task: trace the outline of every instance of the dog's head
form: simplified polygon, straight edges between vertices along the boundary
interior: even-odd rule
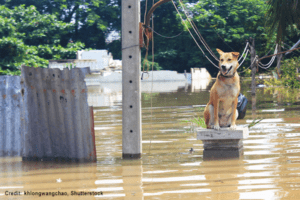
[[[238,60],[239,53],[237,52],[232,52],[226,53],[219,49],[217,49],[217,50],[220,55],[220,63],[219,61],[220,72],[225,76],[229,76],[233,75],[236,71],[239,65]]]

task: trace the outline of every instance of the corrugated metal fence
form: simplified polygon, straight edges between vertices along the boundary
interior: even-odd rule
[[[15,85],[19,82],[18,90],[22,97],[23,107],[23,112],[18,115],[22,117],[20,126],[22,130],[19,134],[23,145],[16,155],[22,155],[24,160],[60,160],[83,161],[95,161],[96,157],[94,149],[94,145],[91,126],[90,111],[87,101],[87,88],[84,79],[84,75],[80,69],[74,69],[70,70],[66,68],[65,70],[36,68],[22,66],[21,84],[18,76],[15,80]],[[6,140],[10,142],[18,137],[14,136],[9,133],[10,129],[6,127],[1,135],[6,135]],[[4,152],[0,156],[9,155],[16,143],[13,141],[12,146],[7,145]],[[7,110],[1,113],[2,116],[9,114],[13,116],[10,112],[15,106],[8,107]],[[6,126],[12,125],[12,122],[5,121]]]
[[[22,127],[21,121],[22,117],[23,102],[21,100],[21,87],[20,83],[21,77],[17,76],[0,76],[0,136],[0,156],[20,156],[22,153],[23,147],[21,127]]]

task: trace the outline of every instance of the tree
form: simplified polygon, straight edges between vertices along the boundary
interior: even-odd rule
[[[34,6],[27,7],[21,6],[16,7],[12,10],[7,8],[4,6],[0,6],[0,66],[1,68],[0,73],[4,74],[9,73],[19,73],[18,70],[23,63],[29,66],[40,67],[46,67],[48,64],[48,59],[60,59],[75,58],[77,50],[84,48],[84,44],[79,42],[77,43],[69,43],[65,46],[60,45],[61,38],[72,29],[73,24],[59,21],[56,16],[47,14],[43,15],[38,12]]]
[[[230,0],[225,1],[219,0],[204,0],[198,2],[195,6],[190,9],[194,22],[213,51],[216,52],[216,48],[222,49],[224,51],[236,51],[242,53],[245,46],[245,41],[250,37],[255,38],[256,42],[256,50],[258,55],[263,54],[270,48],[267,44],[267,36],[264,24],[264,15],[266,11],[266,4],[264,0],[238,0],[240,1]],[[205,58],[197,57],[199,58],[194,58],[197,62],[206,64],[208,63]],[[217,70],[210,67],[207,69],[215,74]]]
[[[25,6],[29,6],[34,5],[39,12],[43,14],[48,14],[55,15],[57,18],[59,20],[66,23],[73,23],[72,29],[69,29],[68,34],[64,34],[59,43],[63,46],[67,45],[70,40],[75,42],[79,41],[85,43],[87,48],[93,48],[102,49],[106,48],[105,39],[110,31],[116,30],[120,30],[120,0],[115,1],[107,0],[51,0],[53,1],[45,0],[1,0],[7,7],[12,8],[24,4]]]
[[[300,5],[298,1],[299,0],[288,0],[290,1],[282,0],[270,0],[266,2],[268,6],[267,9],[267,17],[266,24],[268,24],[268,32],[271,36],[275,31],[277,33],[277,37],[276,39],[277,43],[279,43],[284,40],[284,37],[286,37],[289,31],[289,27],[295,24],[295,25],[299,26],[300,22]]]
[[[267,41],[267,37],[266,30],[264,26],[264,17],[267,7],[265,0],[238,0],[240,1],[230,0],[226,1],[220,0],[203,0],[195,2],[185,0],[185,5],[189,16],[191,16],[202,35],[215,54],[218,55],[215,49],[219,48],[225,51],[237,51],[241,53],[245,47],[246,41],[249,37],[255,37],[257,44],[257,50],[258,54],[263,54],[269,50],[271,46]],[[162,5],[154,11],[154,28],[156,32],[166,36],[174,36],[184,31],[181,35],[175,38],[169,39],[155,35],[155,61],[165,69],[170,69],[182,72],[185,70],[189,71],[192,67],[206,67],[212,75],[216,75],[218,69],[212,66],[209,62],[203,55],[183,25],[171,2]],[[177,3],[183,17],[182,6]],[[213,60],[206,50],[205,54]],[[142,17],[143,15],[143,1],[142,3]],[[150,46],[149,52],[152,51]],[[218,61],[214,61],[216,65]],[[194,33],[196,39],[197,37]]]

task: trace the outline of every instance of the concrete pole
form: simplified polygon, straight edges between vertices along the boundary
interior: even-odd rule
[[[122,150],[123,152],[122,157],[131,159],[136,158],[140,158],[142,151],[142,142],[141,119],[141,85],[140,81],[141,63],[141,54],[139,44],[139,33],[140,11],[140,0],[122,0]]]
[[[250,38],[249,42],[251,58],[251,77],[252,75],[251,87],[252,105],[252,115],[255,115],[256,107],[256,86],[255,77],[257,66],[256,67],[256,62],[254,60],[256,56],[255,46],[255,42],[254,38]]]

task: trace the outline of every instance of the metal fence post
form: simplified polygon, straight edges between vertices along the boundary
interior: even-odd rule
[[[140,11],[140,0],[122,0],[122,104],[122,142],[123,158],[140,158],[142,150],[141,113],[141,108],[140,73],[141,69],[140,65],[141,61],[141,56],[139,44],[139,33]]]

